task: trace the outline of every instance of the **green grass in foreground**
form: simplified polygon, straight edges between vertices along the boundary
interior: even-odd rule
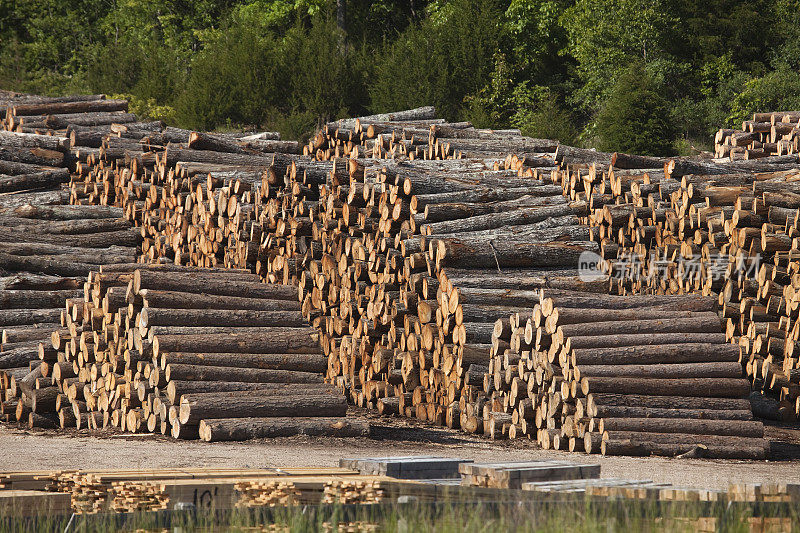
[[[201,510],[196,513],[146,513],[123,515],[106,514],[76,516],[70,524],[69,517],[44,513],[33,517],[23,517],[11,510],[0,510],[0,532],[16,533],[65,531],[76,532],[110,531],[187,533],[192,532],[241,532],[264,531],[273,532],[342,531],[402,533],[433,532],[505,532],[540,531],[544,532],[677,531],[788,532],[800,529],[797,506],[781,505],[760,507],[692,504],[660,505],[650,502],[591,502],[580,498],[561,503],[453,504],[414,504],[372,507],[320,507],[264,508],[215,513],[209,510]],[[753,518],[754,514],[767,518]]]

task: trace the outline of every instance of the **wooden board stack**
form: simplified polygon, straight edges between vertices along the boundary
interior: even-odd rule
[[[539,481],[573,480],[599,477],[601,468],[600,464],[579,464],[560,461],[536,461],[532,462],[502,463],[463,463],[458,467],[461,474],[461,484],[465,486],[472,486],[507,489],[521,489],[524,483]]]
[[[571,200],[591,200],[592,210],[583,220],[598,232],[604,271],[614,278],[614,291],[623,294],[673,294],[694,293],[718,296],[727,339],[742,346],[742,364],[754,388],[769,393],[775,399],[756,402],[758,416],[791,421],[800,410],[800,375],[795,347],[800,337],[797,297],[800,267],[796,238],[799,202],[795,183],[800,175],[798,155],[763,158],[753,161],[729,161],[663,160],[614,154],[615,164],[622,166],[603,173],[594,168],[569,168],[551,174],[552,181],[562,186]]]
[[[608,455],[690,455],[701,457],[762,459],[769,453],[762,423],[753,420],[748,395],[751,387],[742,376],[739,347],[726,342],[713,297],[683,295],[667,296],[555,295],[548,297],[546,289],[543,301],[529,312],[496,321],[494,340],[497,345],[505,338],[513,348],[494,352],[485,383],[493,394],[488,426],[493,437],[534,435],[542,447]]]
[[[715,146],[715,157],[719,158],[742,159],[755,159],[776,155],[796,154],[800,152],[800,111],[791,112],[768,112],[754,113],[752,120],[743,121],[740,132],[734,129],[723,128],[717,131],[714,138]]]

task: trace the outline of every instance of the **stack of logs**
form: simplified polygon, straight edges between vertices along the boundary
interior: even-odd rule
[[[748,381],[742,377],[739,346],[727,343],[713,297],[691,296],[624,296],[573,294],[547,296],[546,289],[540,304],[527,311],[498,320],[495,325],[493,356],[484,377],[482,392],[492,396],[478,413],[471,414],[493,438],[532,436],[542,447],[608,455],[690,455],[699,457],[764,459],[768,452],[768,441],[763,438],[763,425],[753,419],[748,396],[750,389]]]
[[[728,158],[732,160],[747,159],[754,159],[776,155],[783,155],[800,153],[800,110],[791,112],[774,112],[754,113],[752,120],[743,121],[741,131],[725,128],[718,130],[714,137],[715,147],[715,158]]]
[[[0,415],[5,420],[16,420],[32,426],[52,427],[59,425],[54,410],[58,390],[49,383],[52,367],[42,363],[55,361],[56,351],[50,347],[51,332],[57,329],[60,335],[69,334],[64,316],[64,302],[83,297],[83,278],[103,264],[135,261],[139,235],[117,208],[100,206],[38,205],[25,204],[18,207],[0,210],[0,219],[3,229],[0,257],[0,357]]]
[[[40,365],[19,380],[20,387],[11,387],[25,398],[29,393],[22,383],[36,383],[30,389],[34,403],[41,389],[53,393],[47,406],[32,406],[33,412],[57,412],[61,426],[100,428],[110,425],[129,432],[158,431],[179,438],[202,438],[206,440],[242,440],[250,438],[302,434],[364,435],[369,426],[342,418],[347,410],[343,397],[321,380],[325,364],[315,331],[303,323],[293,287],[261,284],[258,276],[245,271],[172,266],[147,266],[127,263],[102,267],[100,272],[92,272],[84,286],[83,298],[68,299],[64,316],[66,329],[52,332],[52,348],[39,347]]]
[[[743,366],[755,389],[771,392],[772,400],[756,395],[758,416],[791,421],[800,410],[800,370],[795,346],[800,338],[796,290],[800,285],[800,255],[797,251],[797,211],[800,206],[800,189],[794,184],[800,177],[800,163],[797,155],[763,158],[753,161],[723,162],[719,161],[661,160],[615,154],[615,160],[628,169],[612,168],[606,172],[591,168],[569,168],[552,174],[552,182],[560,184],[571,199],[589,201],[593,209],[583,220],[598,234],[604,271],[614,277],[614,291],[620,294],[674,294],[695,293],[718,296],[719,311],[725,322],[726,339],[741,346]]]

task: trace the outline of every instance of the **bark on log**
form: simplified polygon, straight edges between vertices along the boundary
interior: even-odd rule
[[[27,290],[0,290],[0,309],[52,309],[62,305],[67,298],[77,298],[82,296],[82,291],[71,290],[49,291]]]
[[[734,420],[712,420],[665,418],[604,418],[600,420],[599,432],[626,431],[648,433],[676,433],[702,435],[733,436],[741,437],[764,438],[764,428],[762,423],[758,421]]]
[[[8,131],[0,131],[0,145],[18,148],[40,148],[50,150],[58,151],[66,153],[69,148],[69,139],[65,137],[14,132]]]
[[[299,312],[300,306],[299,301],[295,309],[266,311],[249,310],[199,309],[177,309],[143,308],[139,314],[139,326],[146,329],[153,326],[169,325],[174,326],[193,326],[198,327],[209,326],[232,325],[243,327],[298,327],[306,325],[305,321]]]
[[[726,342],[725,333],[668,333],[644,335],[634,334],[599,336],[570,336],[565,342],[565,348],[569,351],[584,349],[631,347],[642,346],[659,347],[663,345],[674,345],[686,343],[690,344],[699,343],[703,344],[722,345]]]
[[[699,445],[691,441],[683,444],[671,443],[659,443],[643,440],[608,440],[601,443],[601,454],[608,456],[617,456],[621,455],[636,456],[642,456],[655,455],[673,457],[695,450]],[[702,444],[703,451],[698,455],[705,458],[724,459],[739,459],[762,460],[766,458],[768,454],[767,447],[757,445],[745,447],[737,445],[715,444]]]
[[[599,322],[578,324],[566,324],[558,327],[556,334],[561,340],[574,336],[595,336],[633,334],[653,334],[677,332],[694,333],[715,333],[723,330],[719,318],[715,313],[696,313],[693,318],[684,318],[657,320],[651,320]]]
[[[257,369],[287,370],[316,373],[323,373],[327,367],[327,360],[323,355],[309,354],[255,354],[233,353],[203,353],[169,352],[161,355],[160,363],[162,368],[175,364],[205,366],[234,367]]]
[[[15,173],[9,171],[17,165],[25,165],[21,163],[4,163],[0,161],[0,193],[5,193],[33,189],[40,189],[49,188],[69,181],[69,171],[65,169],[40,170],[44,167],[36,166],[23,172]],[[9,173],[15,175],[4,175]]]
[[[55,323],[59,322],[63,308],[57,309],[24,309],[0,310],[0,327],[28,325],[40,323]]]
[[[669,418],[715,420],[753,420],[753,413],[747,409],[737,409],[733,410],[723,409],[692,409],[662,408],[635,406],[598,405],[588,415],[593,418]]]
[[[239,278],[229,279],[211,274],[199,273],[165,273],[149,270],[137,270],[134,274],[133,282],[134,291],[138,293],[143,289],[150,289],[181,292],[256,299],[287,300],[296,301],[298,296],[296,287],[287,285],[275,285],[265,284],[258,281],[244,282]]]
[[[644,395],[667,396],[739,398],[745,397],[749,394],[750,386],[746,379],[723,378],[693,378],[671,379],[622,378],[585,377],[581,379],[581,389],[584,395],[591,393],[641,394]]]
[[[318,383],[321,377],[318,373],[284,370],[278,370],[224,366],[212,366],[169,363],[166,367],[165,376],[168,382],[172,379],[190,381],[225,381],[267,383]]]
[[[586,377],[624,377],[670,379],[691,378],[742,378],[743,370],[741,365],[738,361],[728,362],[672,363],[636,364],[628,364],[602,363],[594,365],[579,365],[580,375]]]
[[[35,115],[68,114],[95,112],[110,112],[121,111],[126,112],[128,109],[128,101],[124,100],[102,99],[103,100],[63,102],[53,102],[22,104],[17,104],[11,107],[11,113],[16,116]]]
[[[345,416],[347,409],[347,404],[343,396],[334,394],[322,394],[292,397],[274,396],[255,397],[253,396],[226,398],[222,401],[212,395],[194,398],[190,395],[184,395],[181,400],[179,412],[179,419],[181,424],[195,424],[204,419],[268,417],[336,417]]]
[[[333,393],[337,390],[331,385],[320,382],[299,384],[291,383],[260,383],[225,381],[196,381],[172,380],[166,386],[167,397],[172,404],[178,404],[183,394],[196,394],[250,391],[260,391],[264,394],[295,395],[310,393],[315,394],[321,391]]]
[[[224,334],[194,335],[156,335],[153,340],[153,352],[155,356],[165,352],[183,351],[188,352],[211,352],[222,353],[234,350],[244,353],[321,353],[318,334],[314,328],[264,328],[264,332],[259,335],[250,334],[246,335]]]
[[[303,419],[280,417],[274,418],[234,418],[202,420],[199,425],[200,438],[206,442],[229,441],[240,441],[257,438],[264,438],[285,437],[297,435],[336,437],[365,437],[369,435],[370,426],[368,422],[343,418],[309,418]]]
[[[300,304],[296,299],[290,300],[269,300],[257,298],[243,298],[231,296],[223,298],[213,295],[196,294],[180,292],[144,289],[140,291],[145,306],[157,308],[176,309],[201,309],[232,310],[277,311],[300,309]]]
[[[639,346],[624,346],[608,348],[573,348],[571,359],[573,365],[580,367],[582,374],[589,365],[628,365],[633,366],[678,363],[705,365],[715,362],[722,362],[739,364],[740,349],[736,344],[684,343],[682,344],[662,344]]]

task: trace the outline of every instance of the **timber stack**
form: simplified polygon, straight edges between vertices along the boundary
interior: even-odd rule
[[[739,346],[727,342],[716,309],[716,298],[696,295],[622,296],[591,294],[561,294],[545,291],[541,303],[524,313],[515,314],[495,322],[493,355],[484,382],[484,392],[492,394],[492,401],[484,406],[483,423],[493,438],[513,438],[524,434],[536,439],[543,448],[615,455],[656,455],[725,458],[765,459],[769,450],[762,423],[753,419],[749,400],[750,384],[743,376]],[[510,347],[502,350],[505,340]]]
[[[800,176],[800,164],[797,154],[762,158],[752,161],[661,159],[613,153],[613,167],[606,172],[592,166],[566,168],[551,175],[552,182],[560,184],[571,199],[591,202],[592,210],[583,220],[597,231],[604,271],[614,279],[614,292],[621,294],[680,294],[693,293],[717,296],[727,340],[742,347],[742,364],[755,390],[762,390],[766,395],[753,395],[755,412],[762,417],[792,421],[800,411],[800,371],[795,347],[800,337],[796,291],[800,285],[797,234],[798,191],[795,182]]]
[[[732,160],[751,159],[800,153],[800,111],[791,112],[768,112],[754,113],[752,120],[743,121],[741,130],[722,128],[715,133],[715,158],[728,158]]]
[[[367,434],[368,424],[343,418],[348,406],[339,392],[321,380],[326,361],[320,350],[317,333],[303,322],[293,287],[262,284],[257,275],[241,270],[126,263],[105,266],[89,275],[81,299],[67,299],[64,329],[51,332],[51,347],[39,346],[40,365],[18,381],[19,406],[30,393],[35,403],[42,391],[50,392],[47,404],[34,404],[30,411],[58,416],[59,426],[98,429],[111,426],[130,432],[157,431],[178,438],[202,438],[207,441],[232,440],[300,434],[348,436]],[[29,390],[22,386],[27,380],[34,384]]]

